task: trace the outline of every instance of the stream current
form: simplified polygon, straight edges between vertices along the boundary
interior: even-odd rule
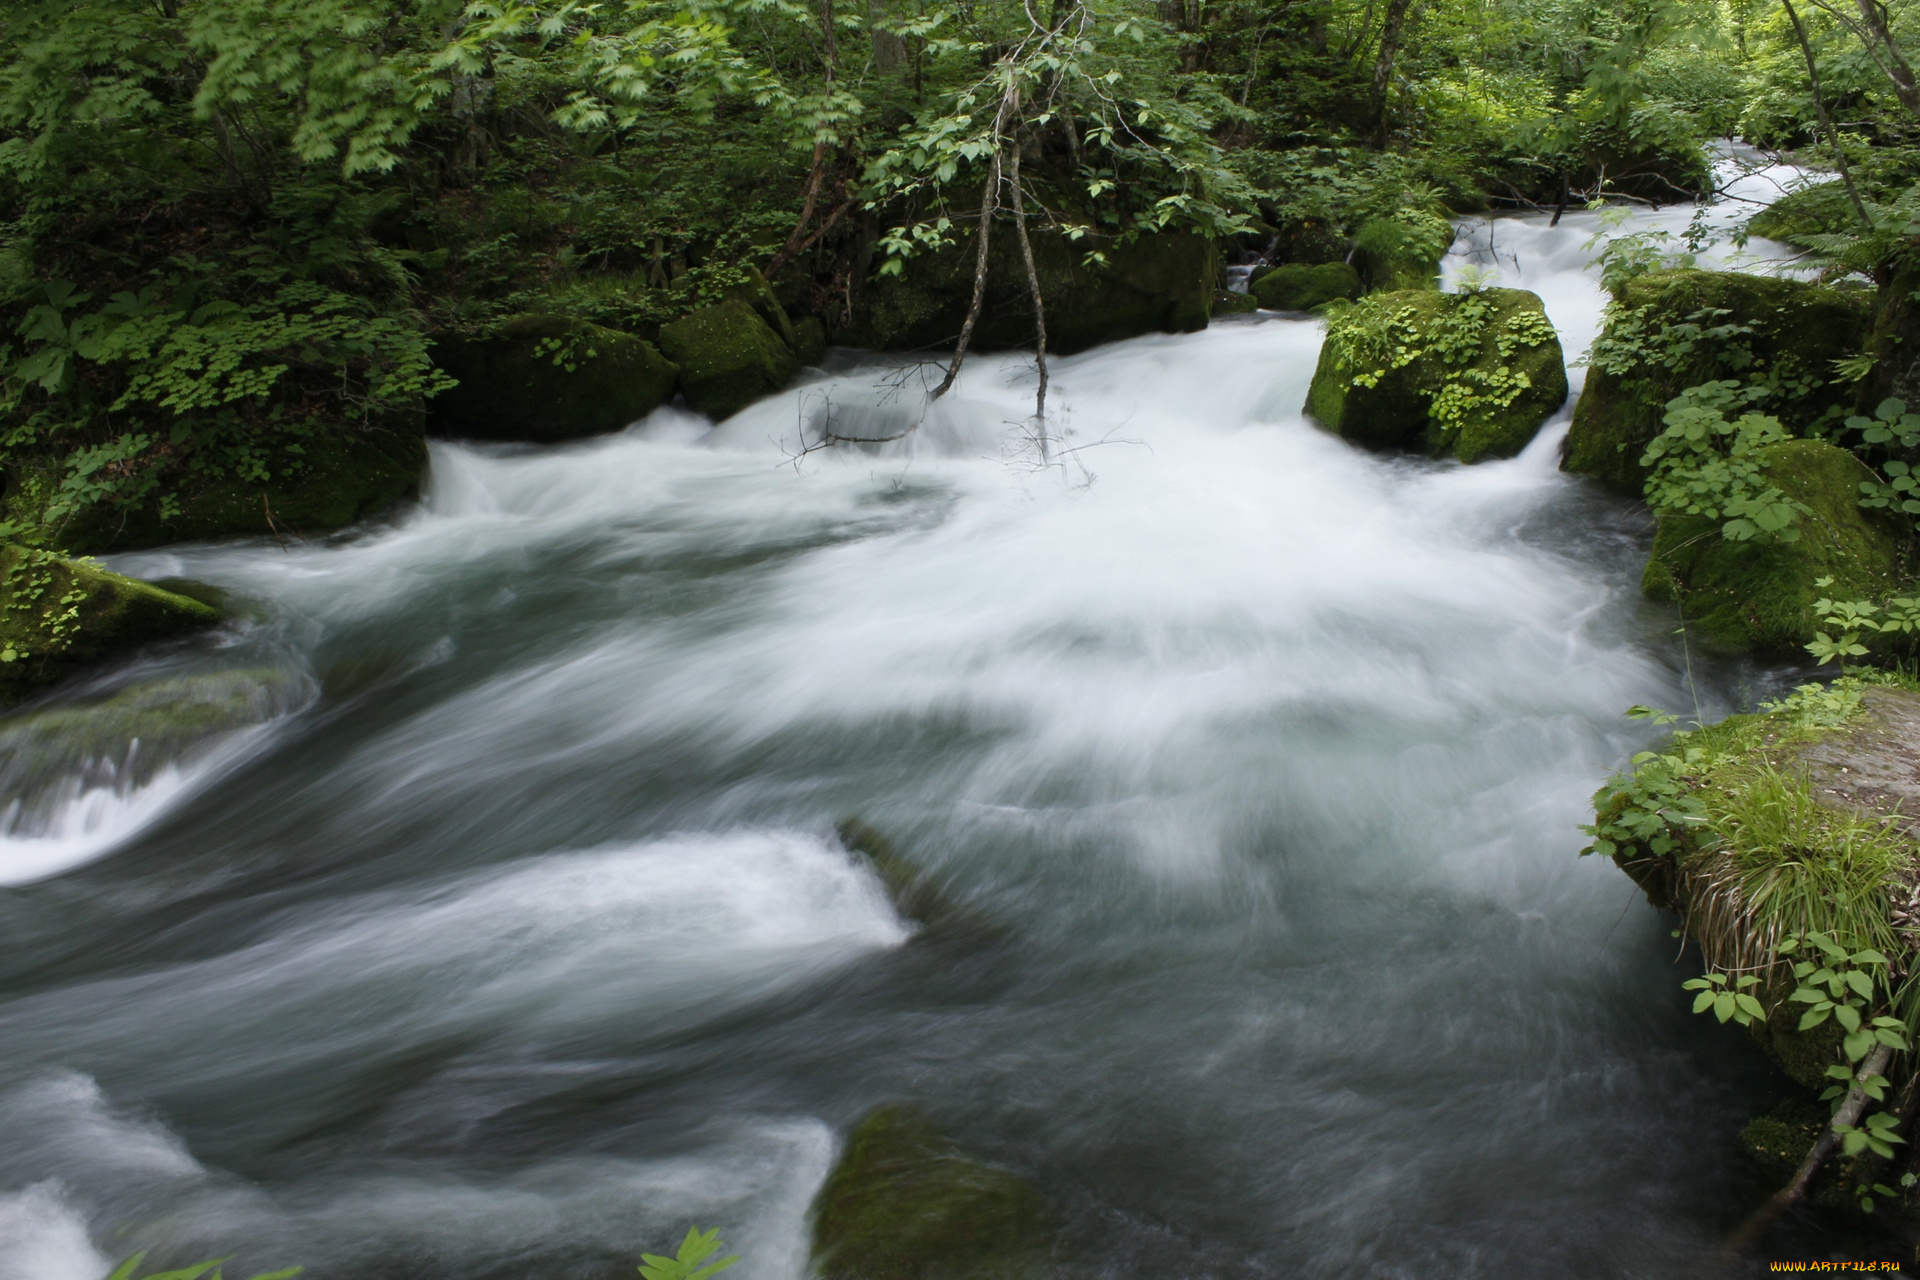
[[[1115,344],[1054,363],[1059,466],[1042,469],[1014,424],[1031,412],[1030,362],[978,357],[918,433],[891,446],[794,455],[800,424],[831,414],[842,433],[884,436],[901,421],[898,365],[854,353],[720,426],[668,409],[622,434],[546,450],[438,444],[418,509],[325,543],[207,545],[118,558],[123,571],[210,581],[243,603],[244,621],[112,679],[230,671],[298,691],[276,719],[187,759],[87,774],[5,814],[0,901],[0,1278],[95,1280],[122,1255],[240,1255],[228,1274],[305,1263],[310,1277],[618,1277],[694,1223],[722,1226],[741,1280],[793,1280],[805,1271],[808,1207],[849,1128],[877,1104],[916,1105],[974,1154],[1031,1178],[1064,1222],[1064,1275],[1323,1277],[1667,1276],[1686,1272],[1754,1202],[1732,1140],[1777,1087],[1737,1034],[1688,1015],[1668,924],[1609,863],[1576,857],[1592,789],[1646,738],[1629,704],[1721,711],[1791,683],[1791,672],[1687,662],[1671,612],[1639,598],[1645,513],[1555,469],[1565,412],[1517,459],[1470,467],[1362,453],[1299,417],[1321,335],[1312,318],[1263,316]],[[1452,255],[1542,294],[1573,358],[1599,327],[1592,214],[1472,222]],[[957,923],[918,927],[832,832],[857,816],[943,885]],[[1684,226],[1686,208],[1638,214],[1623,230]],[[1764,200],[1783,171],[1741,184]]]

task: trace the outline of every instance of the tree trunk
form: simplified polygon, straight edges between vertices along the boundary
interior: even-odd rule
[[[1822,130],[1834,151],[1839,172],[1850,200],[1862,226],[1871,231],[1872,222],[1865,209],[1854,183],[1841,141],[1835,129],[1823,98],[1815,57],[1803,23],[1791,0],[1781,0],[1797,37],[1810,78],[1810,86],[1818,120]],[[1863,6],[1872,0],[1862,0]]]
[[[1398,49],[1411,0],[1390,0],[1384,18],[1373,76],[1370,110],[1376,145],[1385,148],[1388,136],[1388,95]]]
[[[1911,114],[1920,117],[1920,83],[1916,83],[1915,73],[1893,37],[1885,8],[1876,0],[1856,0],[1863,23],[1885,50],[1886,60],[1880,65],[1892,84],[1899,99]]]
[[[1009,79],[994,120],[990,137],[993,148],[983,191],[980,215],[974,281],[969,309],[956,345],[955,353],[944,379],[930,397],[937,400],[952,387],[964,362],[983,305],[988,271],[988,256],[992,219],[997,210],[1006,122],[1017,104],[1019,94],[1016,68],[1004,63]]]
[[[1017,137],[1010,147],[1010,178],[1015,227],[1033,309],[1036,334],[1034,350],[1038,377],[1036,396],[1035,421],[1043,464],[1050,461],[1050,446],[1045,414],[1049,375],[1046,359],[1047,340],[1044,302],[1027,228],[1020,174],[1020,145]]]

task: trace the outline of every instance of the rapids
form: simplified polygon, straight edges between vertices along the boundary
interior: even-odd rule
[[[131,672],[275,669],[320,690],[307,705],[187,763],[90,783],[0,843],[0,1275],[93,1280],[128,1252],[240,1256],[227,1273],[304,1263],[312,1277],[618,1277],[693,1223],[721,1226],[744,1280],[793,1280],[805,1271],[807,1207],[849,1126],[882,1102],[919,1105],[976,1153],[1029,1176],[1059,1208],[1069,1276],[1647,1277],[1685,1272],[1751,1204],[1732,1137],[1777,1087],[1737,1034],[1688,1016],[1668,925],[1610,864],[1575,858],[1593,787],[1646,739],[1621,713],[1634,702],[1724,712],[1795,674],[1689,661],[1667,613],[1636,593],[1650,527],[1643,513],[1555,470],[1565,412],[1518,458],[1471,468],[1361,453],[1299,418],[1321,334],[1312,319],[1264,315],[1109,346],[1055,363],[1059,465],[1043,466],[1022,431],[1033,375],[1018,355],[977,359],[916,434],[888,446],[801,453],[803,424],[881,438],[904,422],[919,370],[855,353],[717,427],[669,409],[619,435],[548,449],[435,444],[425,499],[402,518],[321,543],[194,546],[118,559],[124,571],[205,579],[251,605],[246,621]],[[1471,221],[1453,255],[1542,293],[1572,356],[1599,327],[1592,214]],[[964,926],[917,927],[832,832],[853,815],[886,832],[966,909]],[[1636,214],[1625,229],[1685,225],[1685,208]]]

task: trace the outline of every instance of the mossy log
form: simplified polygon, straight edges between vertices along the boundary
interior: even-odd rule
[[[1647,446],[1662,429],[1667,404],[1688,387],[1715,380],[1769,377],[1778,388],[1763,407],[1799,435],[1853,407],[1854,388],[1835,376],[1834,361],[1859,354],[1866,340],[1872,299],[1868,292],[1739,273],[1688,270],[1651,273],[1630,281],[1609,314],[1584,390],[1576,405],[1562,463],[1565,471],[1589,476],[1638,498],[1648,473],[1641,460]],[[1715,339],[1698,332],[1728,326],[1747,330]],[[1619,356],[1607,355],[1609,342],[1617,344]]]
[[[481,339],[444,336],[436,342],[435,359],[460,384],[429,402],[429,429],[435,435],[476,440],[554,443],[617,430],[651,413],[673,396],[679,370],[650,343],[631,334],[560,316],[528,316],[509,322]]]
[[[0,549],[0,701],[13,702],[99,662],[134,651],[144,645],[202,630],[222,620],[219,610],[201,602],[90,564],[11,544]]]
[[[1315,265],[1287,264],[1264,273],[1249,286],[1263,308],[1285,311],[1307,311],[1332,301],[1357,299],[1364,290],[1360,274],[1344,260]]]
[[[1902,579],[1900,530],[1890,521],[1858,506],[1859,485],[1870,473],[1851,453],[1823,441],[1793,440],[1770,446],[1760,455],[1768,478],[1787,496],[1812,508],[1798,523],[1799,537],[1792,542],[1729,541],[1722,536],[1719,521],[1687,516],[1662,516],[1641,584],[1649,599],[1677,601],[1692,632],[1709,648],[1725,652],[1798,652],[1823,626],[1813,606],[1819,598],[1874,600],[1886,598]]]
[[[1330,323],[1303,412],[1333,433],[1371,448],[1419,451],[1469,462],[1517,455],[1565,400],[1568,386],[1561,346],[1537,294],[1519,290],[1491,289],[1472,294],[1446,294],[1417,290],[1372,295]]]
[[[1013,1173],[968,1158],[922,1117],[904,1108],[886,1108],[870,1115],[851,1133],[844,1153],[819,1194],[814,1212],[813,1267],[817,1280],[1017,1280],[1044,1275],[1056,1229],[1044,1200],[1028,1183]]]

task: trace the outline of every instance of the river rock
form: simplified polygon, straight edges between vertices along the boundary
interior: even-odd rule
[[[1250,285],[1250,290],[1257,298],[1260,306],[1273,310],[1290,311],[1307,311],[1334,300],[1359,298],[1364,288],[1358,272],[1344,260],[1314,265],[1296,263],[1283,265],[1262,275]]]
[[[18,800],[23,785],[34,778],[67,776],[104,763],[136,775],[119,780],[137,782],[214,737],[262,723],[293,710],[312,696],[310,684],[298,676],[269,667],[171,676],[142,681],[100,697],[17,714],[0,720],[0,794]]]
[[[418,422],[392,415],[366,424],[318,424],[266,441],[262,459],[269,478],[263,481],[215,466],[166,476],[161,490],[132,500],[108,497],[60,521],[48,521],[45,513],[60,491],[66,470],[62,458],[20,456],[6,461],[6,516],[19,525],[41,529],[51,544],[78,556],[135,550],[172,543],[238,536],[292,538],[326,534],[375,516],[416,495],[427,461],[427,445]]]
[[[1747,228],[1750,235],[1791,242],[1803,236],[1842,233],[1857,225],[1855,213],[1841,181],[1828,181],[1788,192],[1752,216]]]
[[[1328,430],[1370,448],[1414,450],[1470,462],[1516,455],[1565,400],[1568,387],[1560,343],[1537,294],[1521,290],[1491,289],[1462,295],[1413,290],[1372,295],[1330,320],[1304,412]]]
[[[1092,241],[1071,241],[1059,232],[1036,228],[1031,239],[1046,312],[1049,350],[1067,355],[1102,343],[1154,332],[1193,332],[1207,327],[1220,273],[1215,244],[1206,238],[1184,231],[1165,231],[1103,246],[1104,264],[1084,261]],[[971,235],[962,235],[953,246],[904,259],[902,273],[872,280],[855,320],[834,339],[855,346],[895,350],[950,346],[963,326],[973,287],[975,255]],[[1034,336],[1032,307],[1016,242],[1009,229],[997,229],[990,246],[988,292],[973,340],[977,350],[1030,347]]]
[[[1820,598],[1876,600],[1886,598],[1900,582],[1899,529],[1889,520],[1858,505],[1859,485],[1870,473],[1850,452],[1819,440],[1791,440],[1770,446],[1760,454],[1768,478],[1788,496],[1813,508],[1799,520],[1800,538],[1791,542],[1729,541],[1720,535],[1719,522],[1691,516],[1662,516],[1642,582],[1644,594],[1655,600],[1678,600],[1693,631],[1711,648],[1733,652],[1752,650],[1796,652],[1823,627],[1812,606]],[[1821,578],[1833,579],[1827,587],[1814,585]]]
[[[824,356],[828,343],[824,324],[818,316],[805,316],[794,322],[796,359],[803,366],[816,366]]]
[[[850,1135],[845,1150],[814,1205],[813,1271],[818,1280],[1017,1280],[1044,1275],[1056,1229],[1042,1197],[1018,1175],[968,1158],[925,1119],[906,1108],[891,1107],[870,1114]]]
[[[435,435],[480,440],[552,443],[618,430],[652,412],[673,396],[678,370],[652,344],[636,336],[580,320],[556,316],[527,316],[510,322],[481,338],[442,337],[436,342],[435,359],[460,384],[429,402],[429,428]]]
[[[204,603],[104,569],[99,566],[16,545],[0,550],[0,685],[0,701],[15,701],[93,664],[134,650],[145,644],[202,630],[220,621],[220,611]]]
[[[695,312],[661,328],[660,345],[680,366],[680,387],[690,407],[719,421],[750,404],[785,387],[799,368],[793,349],[744,299],[736,297]]]
[[[1586,386],[1576,406],[1562,464],[1565,471],[1592,476],[1619,490],[1639,497],[1648,471],[1640,463],[1647,444],[1662,430],[1666,405],[1686,388],[1717,379],[1772,378],[1780,389],[1760,407],[1798,434],[1845,415],[1854,400],[1852,385],[1835,379],[1834,360],[1860,353],[1866,340],[1872,298],[1868,292],[1746,274],[1689,270],[1650,273],[1629,281],[1609,310],[1606,327],[1594,350]],[[1715,337],[1710,331],[1728,326],[1743,330]]]

